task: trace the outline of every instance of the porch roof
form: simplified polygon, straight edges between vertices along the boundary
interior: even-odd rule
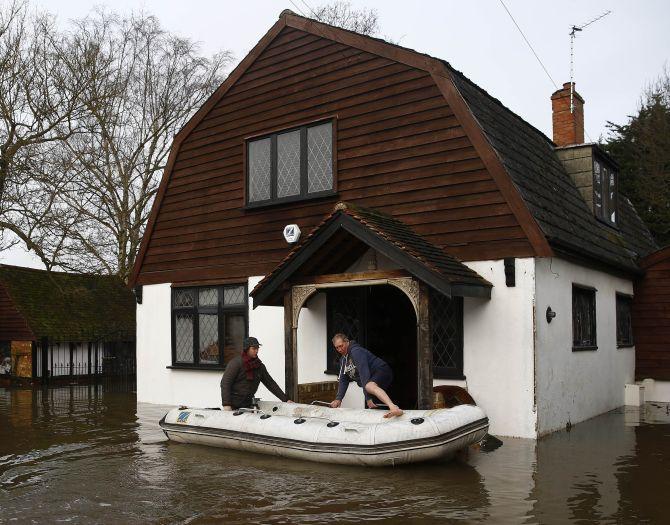
[[[418,235],[408,226],[397,219],[378,211],[340,202],[330,214],[297,246],[287,256],[274,270],[263,278],[251,292],[254,308],[260,305],[282,305],[283,284],[297,276],[318,275],[341,272],[345,270],[368,249],[372,248],[390,259],[413,276],[447,296],[465,296],[490,298],[492,284],[458,260]]]

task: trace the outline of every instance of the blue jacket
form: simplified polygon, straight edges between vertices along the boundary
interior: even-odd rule
[[[336,397],[337,400],[342,400],[352,379],[363,388],[366,401],[370,398],[369,394],[365,391],[364,387],[370,380],[373,373],[382,369],[390,370],[389,365],[384,361],[363,347],[355,341],[351,341],[349,347],[347,355],[343,355],[340,360],[340,370],[338,378],[339,384],[338,391]],[[354,367],[347,366],[350,357]]]

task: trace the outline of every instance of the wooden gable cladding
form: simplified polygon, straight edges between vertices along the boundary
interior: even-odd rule
[[[641,265],[646,271],[644,278],[635,284],[635,292],[633,300],[633,335],[636,351],[636,378],[641,380],[647,378],[651,378],[659,380],[670,380],[670,245],[656,252],[641,260]]]
[[[35,337],[26,320],[26,319],[18,309],[12,298],[1,282],[0,284],[0,341],[27,341],[34,340]]]
[[[462,260],[533,256],[538,253],[528,235],[534,229],[520,223],[519,215],[528,214],[511,186],[501,189],[501,173],[491,173],[496,159],[482,157],[483,144],[472,144],[472,124],[463,124],[464,104],[453,108],[446,102],[443,90],[429,70],[416,67],[376,52],[377,40],[370,51],[327,38],[325,29],[314,33],[283,25],[246,66],[227,86],[221,98],[211,100],[176,143],[138,259],[133,280],[138,284],[205,279],[244,279],[251,275],[265,275],[290,251],[280,232],[286,223],[297,223],[305,235],[327,215],[339,199],[386,212],[411,226],[422,237]],[[334,118],[336,139],[336,195],[326,199],[245,210],[244,144],[246,138],[323,119]],[[346,33],[353,38],[367,38]]]

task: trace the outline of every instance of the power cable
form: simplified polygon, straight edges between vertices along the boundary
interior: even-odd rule
[[[509,16],[530,49],[541,66],[544,71],[555,87],[558,91],[559,88],[557,84],[551,76],[531,44],[523,32],[511,13],[503,1],[504,0],[500,0],[501,4]]]

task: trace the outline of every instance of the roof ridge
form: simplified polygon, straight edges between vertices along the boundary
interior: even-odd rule
[[[24,271],[47,274],[50,275],[63,275],[79,277],[100,277],[105,278],[109,277],[114,278],[114,277],[119,278],[119,276],[113,274],[81,273],[61,271],[56,271],[52,270],[27,267],[16,265],[12,265],[4,263],[0,263],[0,270],[4,269],[13,270]]]

